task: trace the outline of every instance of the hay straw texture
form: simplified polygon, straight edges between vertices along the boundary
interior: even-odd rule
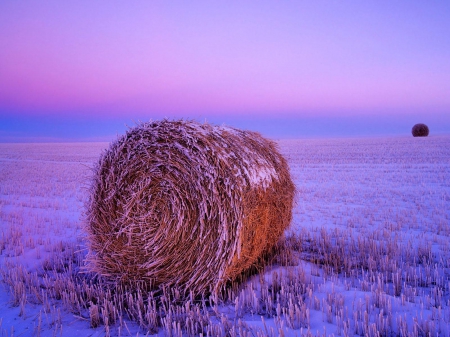
[[[420,123],[416,124],[415,124],[412,129],[412,135],[415,137],[427,137],[429,134],[429,129],[427,125]]]
[[[117,283],[144,283],[154,288],[177,287],[186,294],[200,295],[216,291],[227,281],[232,280],[254,264],[260,256],[277,243],[290,223],[295,190],[286,161],[279,153],[275,143],[262,137],[257,133],[187,121],[170,121],[165,120],[139,124],[119,138],[103,153],[95,170],[86,214],[90,246],[88,257],[88,268]]]

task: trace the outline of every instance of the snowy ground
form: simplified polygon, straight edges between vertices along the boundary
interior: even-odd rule
[[[131,310],[137,299],[131,300],[126,309],[115,309],[108,315],[108,294],[94,304],[85,293],[97,291],[78,274],[85,248],[82,226],[83,205],[91,167],[107,144],[102,143],[54,144],[0,144],[0,336],[128,336],[196,334],[234,336],[368,335],[450,336],[450,135],[424,138],[388,138],[289,140],[279,141],[280,149],[288,160],[298,191],[292,228],[287,235],[293,252],[286,264],[269,266],[263,274],[254,276],[231,295],[232,300],[207,307],[192,303],[192,308],[158,309],[144,308],[135,312]],[[198,325],[195,329],[188,326],[193,322]],[[116,317],[119,312],[129,314]]]

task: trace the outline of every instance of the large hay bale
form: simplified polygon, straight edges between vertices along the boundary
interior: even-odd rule
[[[90,246],[88,257],[88,267],[112,281],[122,283],[143,283],[154,287],[177,287],[186,294],[190,292],[199,295],[218,290],[226,281],[232,280],[255,263],[262,254],[276,244],[291,221],[294,193],[295,189],[285,159],[279,154],[275,143],[262,137],[258,133],[185,121],[164,121],[139,124],[115,141],[102,155],[96,167],[86,215]]]
[[[412,133],[413,137],[425,137],[429,135],[429,129],[427,125],[420,123],[416,124],[415,124],[412,129]]]

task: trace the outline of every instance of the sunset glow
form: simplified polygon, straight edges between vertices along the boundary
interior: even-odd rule
[[[450,22],[450,5],[446,3],[425,3],[417,1],[383,2],[306,2],[285,3],[273,2],[204,2],[186,3],[177,1],[93,2],[84,1],[68,2],[49,1],[28,3],[4,2],[0,5],[0,117],[1,122],[0,137],[11,137],[12,132],[25,132],[5,127],[20,119],[77,120],[115,120],[122,125],[137,119],[174,118],[208,119],[218,123],[227,122],[238,123],[241,118],[298,120],[314,117],[375,116],[388,120],[390,116],[400,116],[408,125],[420,118],[430,118],[444,132],[450,132]],[[414,116],[410,122],[405,116]]]

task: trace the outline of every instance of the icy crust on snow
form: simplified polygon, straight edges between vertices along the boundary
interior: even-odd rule
[[[210,335],[240,335],[236,332],[239,328],[248,336],[450,336],[450,226],[450,136],[414,139],[410,136],[393,138],[292,140],[278,141],[281,151],[288,161],[301,201],[295,205],[292,231],[303,234],[302,249],[293,261],[293,266],[275,266],[244,284],[233,302],[208,306],[208,319],[214,323],[219,333]],[[103,323],[94,329],[91,325],[88,309],[78,312],[68,297],[59,299],[40,297],[45,293],[51,293],[59,288],[45,288],[50,280],[41,278],[44,273],[55,273],[52,269],[65,254],[73,250],[81,257],[86,248],[81,229],[83,202],[86,197],[85,181],[93,164],[107,144],[79,144],[66,147],[61,144],[0,144],[0,336],[61,336],[70,337],[93,336],[175,336],[178,332],[169,325],[150,331],[125,316],[107,328]],[[355,275],[335,273],[323,264],[326,254],[367,263],[354,265]],[[27,284],[34,284],[34,278],[38,278],[37,293],[22,294],[21,275],[31,276]],[[306,290],[295,297],[293,280]],[[17,276],[15,288],[4,282],[12,275]],[[350,256],[345,249],[360,252],[360,256]],[[272,303],[271,290],[278,295]],[[274,310],[261,312],[267,305]]]

